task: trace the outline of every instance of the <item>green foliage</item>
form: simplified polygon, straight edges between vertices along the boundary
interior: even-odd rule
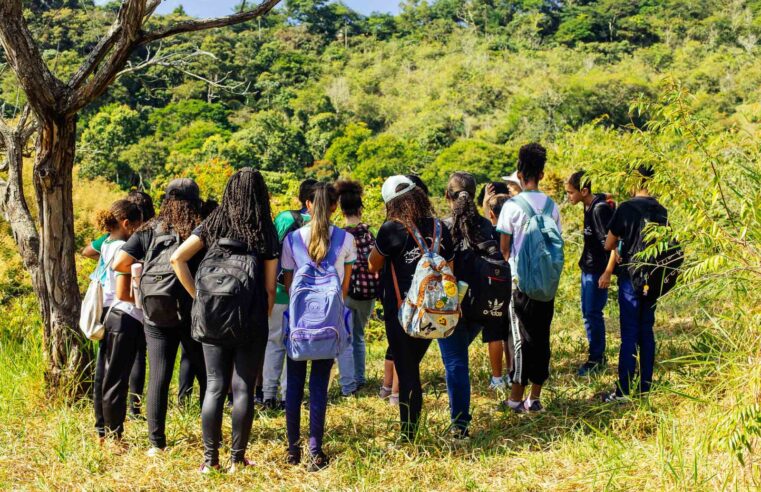
[[[356,152],[357,164],[351,170],[352,176],[361,182],[366,183],[375,178],[383,178],[398,174],[406,174],[417,169],[419,165],[420,149],[416,144],[404,141],[392,135],[381,135],[362,142]]]
[[[517,149],[513,149],[478,140],[460,140],[439,154],[433,163],[424,170],[421,176],[432,191],[440,194],[444,191],[450,175],[456,171],[464,171],[472,173],[479,183],[489,182],[511,173],[514,168],[517,157]]]
[[[334,139],[325,154],[325,160],[329,161],[341,172],[350,171],[358,161],[358,152],[363,143],[371,137],[372,133],[363,122],[356,124],[349,124],[344,130],[340,136]]]
[[[125,105],[112,104],[102,108],[100,112],[90,120],[82,135],[78,156],[80,165],[80,176],[87,178],[104,177],[110,180],[123,182],[130,177],[128,164],[121,159],[121,153],[140,138],[145,130],[144,120],[139,113]]]

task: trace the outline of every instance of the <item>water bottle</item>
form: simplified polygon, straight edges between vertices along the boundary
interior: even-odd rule
[[[143,270],[143,264],[138,262],[132,264],[131,268],[132,284],[132,294],[135,301],[135,305],[138,309],[142,309],[142,301],[140,297],[139,290],[139,286],[140,278],[142,274]]]

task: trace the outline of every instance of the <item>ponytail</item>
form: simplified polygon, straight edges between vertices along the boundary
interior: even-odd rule
[[[122,199],[113,203],[110,209],[98,211],[95,218],[96,226],[102,231],[110,233],[119,228],[119,223],[124,220],[128,220],[131,223],[137,223],[142,221],[142,213],[139,206],[128,200]]]
[[[312,216],[310,221],[311,229],[311,235],[308,247],[308,254],[313,261],[318,264],[325,260],[330,249],[330,230],[332,209],[337,203],[337,194],[335,189],[331,184],[323,183],[319,183],[315,185],[314,200],[312,210]]]
[[[453,240],[457,245],[464,240],[472,246],[479,244],[489,239],[480,232],[479,222],[480,216],[474,201],[476,185],[475,179],[471,174],[464,172],[456,172],[451,175],[447,186],[446,197],[452,203],[453,225]]]

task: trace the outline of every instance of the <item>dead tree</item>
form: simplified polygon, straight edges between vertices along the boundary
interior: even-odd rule
[[[123,0],[114,22],[73,75],[66,81],[57,78],[46,64],[24,18],[21,0],[0,0],[0,43],[36,120],[38,135],[36,142],[33,175],[35,197],[39,212],[37,223],[30,221],[21,186],[21,161],[17,162],[17,174],[12,178],[11,168],[13,144],[9,145],[8,130],[2,134],[9,156],[9,177],[3,188],[3,210],[11,225],[18,249],[33,277],[33,287],[40,304],[44,328],[43,339],[47,361],[45,378],[49,390],[57,392],[63,389],[81,393],[82,376],[90,361],[77,327],[80,299],[75,268],[75,248],[72,195],[73,178],[72,174],[76,149],[76,124],[78,112],[102,95],[125,67],[132,53],[139,47],[179,34],[239,24],[265,15],[277,5],[280,0],[264,0],[256,7],[227,16],[213,19],[188,20],[150,30],[145,25],[162,0]],[[15,129],[28,128],[27,123]]]

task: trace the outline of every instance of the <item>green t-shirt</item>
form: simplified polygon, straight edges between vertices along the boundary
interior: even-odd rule
[[[274,221],[278,236],[279,241],[282,242],[287,234],[296,222],[291,211],[284,211],[277,215]],[[279,283],[277,285],[275,304],[289,304],[289,296],[283,284]],[[301,214],[304,224],[308,222],[311,217],[306,213],[302,211]]]
[[[100,254],[101,250],[101,249],[104,243],[109,236],[109,234],[104,234],[91,242],[91,247]]]

